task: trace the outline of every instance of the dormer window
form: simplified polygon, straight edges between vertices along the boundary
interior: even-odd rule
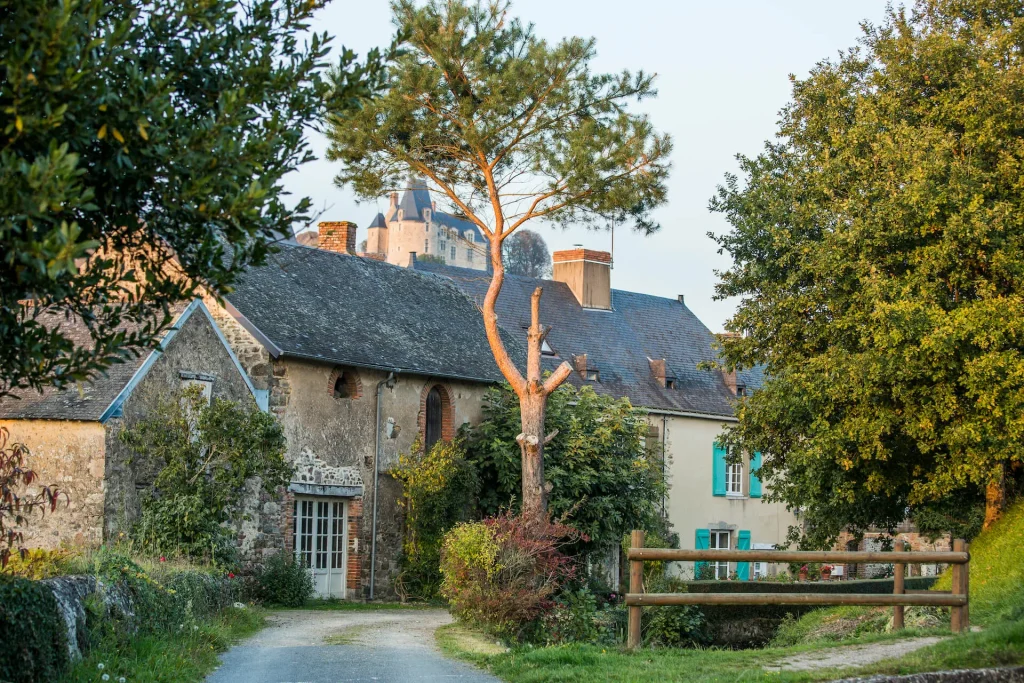
[[[585,373],[585,377],[587,381],[596,382],[600,383],[599,374],[599,370],[587,370]]]
[[[673,390],[677,388],[677,382],[676,378],[672,377],[666,377],[665,380],[665,388],[669,389],[673,389]]]
[[[737,384],[736,389],[736,394],[738,397],[742,397],[746,396],[746,389],[745,385]]]
[[[465,235],[465,239],[470,242],[474,242],[474,235],[472,231],[466,231]]]
[[[551,347],[546,340],[542,340],[541,351],[543,356],[555,356],[555,353]]]

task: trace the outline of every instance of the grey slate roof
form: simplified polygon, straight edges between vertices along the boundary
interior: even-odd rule
[[[226,300],[244,319],[284,355],[307,358],[330,363],[382,369],[426,375],[490,382],[502,380],[486,340],[482,318],[474,302],[448,279],[370,259],[284,243],[266,265],[249,269]],[[505,339],[516,362],[523,366],[525,358],[523,343],[508,335]]]
[[[720,372],[699,370],[698,363],[716,358],[712,347],[715,337],[684,304],[677,300],[612,289],[612,311],[583,309],[566,284],[551,280],[507,275],[498,302],[499,321],[505,329],[521,332],[523,337],[530,322],[530,298],[537,285],[544,288],[541,304],[541,323],[552,325],[547,341],[559,358],[545,358],[545,369],[553,369],[564,360],[571,362],[574,355],[587,354],[587,366],[599,368],[600,382],[587,382],[599,393],[629,398],[633,404],[650,409],[724,416],[733,416],[734,395],[726,385]],[[415,269],[447,276],[480,304],[491,278],[485,272],[416,261]],[[677,380],[675,389],[665,388],[652,374],[650,360],[663,360]],[[762,378],[759,371],[740,372],[740,378],[750,389],[759,386]],[[578,386],[584,382],[578,373],[573,373],[571,381]]]
[[[49,386],[41,392],[27,389],[17,393],[17,398],[7,397],[0,399],[0,419],[32,419],[98,421],[117,396],[127,385],[152,352],[142,352],[138,357],[130,355],[121,363],[115,364],[88,381],[59,390]],[[66,317],[59,314],[48,314],[38,319],[49,329],[58,328],[79,347],[91,347],[94,343],[88,328],[78,316]]]
[[[383,214],[378,212],[372,221],[368,226],[368,228],[387,228],[386,222],[385,218]]]

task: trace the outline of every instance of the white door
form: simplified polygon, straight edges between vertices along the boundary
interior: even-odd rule
[[[304,497],[295,499],[294,526],[295,551],[297,560],[311,572],[317,596],[323,598],[344,598],[347,563],[347,503],[342,499],[321,497],[311,498]]]

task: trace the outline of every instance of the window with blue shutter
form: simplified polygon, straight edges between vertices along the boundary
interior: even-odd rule
[[[713,496],[726,496],[726,472],[727,468],[726,461],[727,449],[716,442],[713,448]]]
[[[739,530],[737,538],[737,550],[751,550],[751,534],[749,530]],[[750,562],[738,562],[736,566],[737,579],[745,581],[750,581]]]
[[[758,498],[762,496],[762,487],[760,475],[754,473],[761,467],[762,458],[760,452],[755,452],[750,459],[750,470],[749,495],[753,498]]]
[[[709,548],[710,534],[709,529],[696,529],[695,542],[695,549],[700,550],[705,550]],[[699,579],[707,573],[708,562],[695,562],[694,567],[694,578]]]

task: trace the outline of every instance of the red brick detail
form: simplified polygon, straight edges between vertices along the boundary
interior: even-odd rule
[[[425,440],[426,416],[426,404],[428,394],[434,387],[438,388],[441,396],[442,416],[442,425],[441,440],[450,441],[455,437],[454,416],[454,398],[452,390],[445,384],[428,381],[421,392],[420,405],[417,419],[418,429],[421,440]]]
[[[321,222],[318,225],[319,230],[318,249],[354,255],[356,251],[356,236],[357,228],[356,224],[348,221],[340,221],[336,222]]]
[[[580,248],[558,251],[554,252],[552,257],[554,263],[578,261],[591,261],[608,264],[611,264],[612,261],[610,252],[593,250]]]
[[[346,589],[356,591],[361,590],[361,574],[363,563],[363,559],[367,554],[369,549],[364,547],[365,543],[359,538],[362,516],[362,498],[356,498],[349,501],[348,506],[348,534],[349,538],[346,569]]]
[[[361,379],[358,373],[355,369],[343,367],[335,367],[329,377],[327,388],[329,397],[335,397],[335,387],[339,378],[343,379],[346,394],[345,399],[357,399],[362,397],[362,386]]]

